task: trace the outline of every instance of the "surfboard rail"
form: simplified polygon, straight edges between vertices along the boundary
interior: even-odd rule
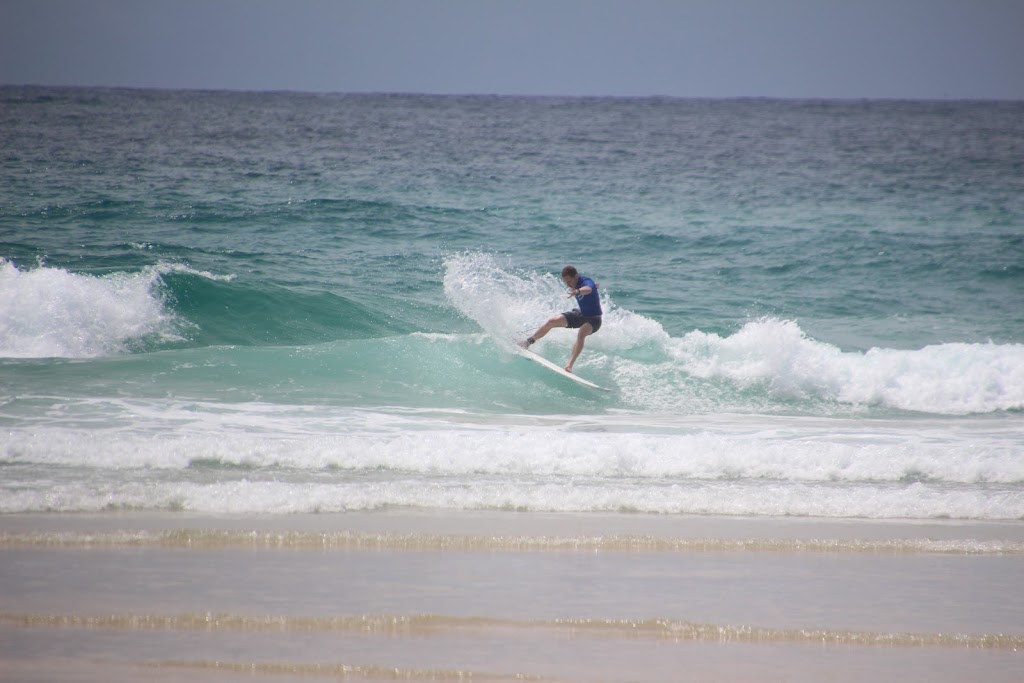
[[[523,357],[533,361],[546,368],[555,372],[560,375],[581,385],[601,391],[610,392],[611,390],[596,384],[569,372],[531,350],[516,345],[514,349],[517,353]]]

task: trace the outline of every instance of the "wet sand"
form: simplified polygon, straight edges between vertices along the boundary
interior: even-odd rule
[[[1024,523],[922,523],[622,515],[389,512],[332,515],[213,517],[186,514],[14,515],[0,517],[0,666],[5,681],[238,680],[309,680],[828,681],[1018,681],[1024,671],[1024,600],[1018,586],[1024,571]]]

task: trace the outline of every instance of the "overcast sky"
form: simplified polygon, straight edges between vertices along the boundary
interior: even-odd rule
[[[733,96],[1024,99],[1024,0],[260,0],[0,0],[0,84],[20,84],[305,91],[729,97]]]

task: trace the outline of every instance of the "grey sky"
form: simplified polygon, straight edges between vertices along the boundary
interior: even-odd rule
[[[488,93],[506,94],[831,97],[1024,99],[1024,0],[505,0],[0,0],[0,83],[343,92]]]

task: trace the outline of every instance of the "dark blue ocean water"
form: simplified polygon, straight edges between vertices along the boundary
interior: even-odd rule
[[[0,511],[150,508],[226,512],[278,512],[389,507],[999,519],[1024,518],[1024,104],[986,102],[810,101],[472,97],[3,88],[0,101]],[[567,262],[599,282],[606,313],[603,328],[589,340],[575,372],[613,390],[592,393],[514,356],[509,345],[567,304],[557,273]],[[573,335],[560,329],[538,344],[540,354],[564,364]]]

